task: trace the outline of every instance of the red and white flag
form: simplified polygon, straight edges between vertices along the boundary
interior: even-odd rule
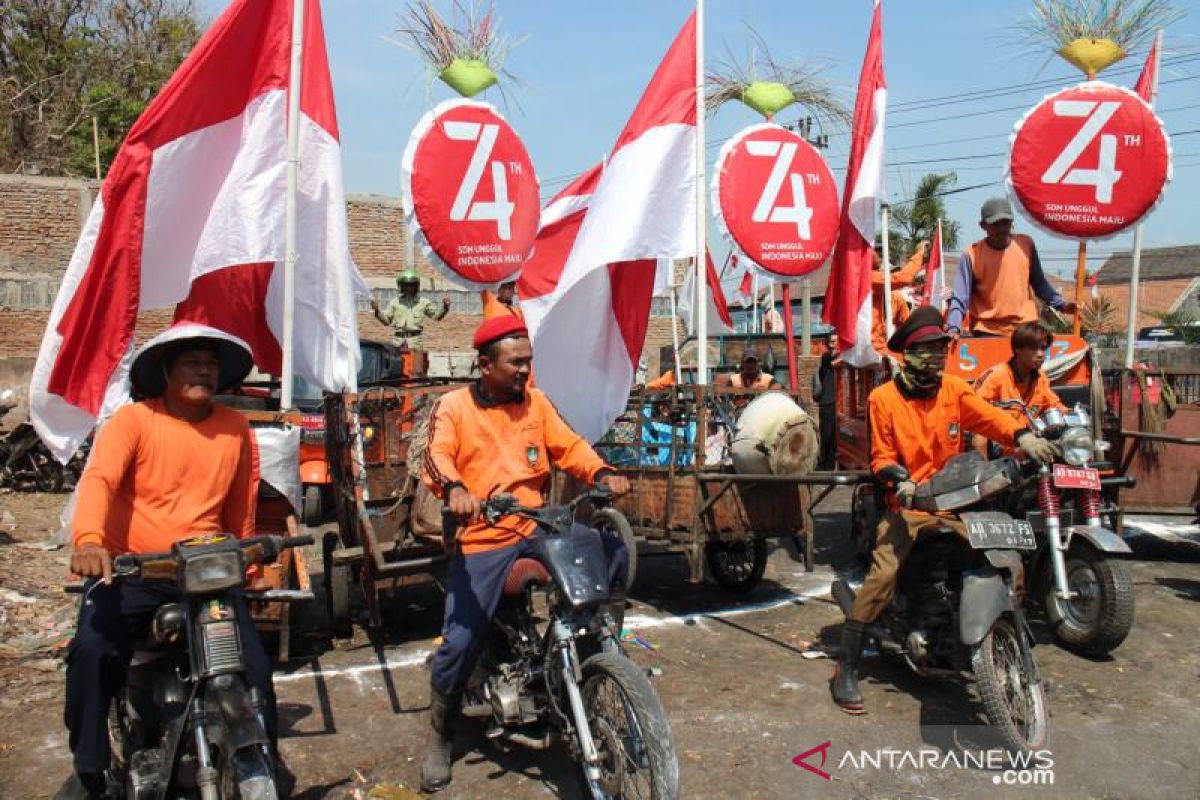
[[[538,386],[548,394],[570,425],[591,442],[601,437],[625,407],[644,342],[654,284],[657,259],[690,258],[696,254],[696,21],[694,13],[675,39],[614,146],[607,164],[592,168],[557,195],[543,211],[540,230],[532,257],[523,265],[519,288],[533,346]]]
[[[1154,105],[1157,80],[1155,74],[1159,67],[1159,55],[1160,37],[1156,37],[1143,68],[1133,90],[1148,104]]]
[[[139,311],[176,307],[175,320],[204,323],[236,335],[251,344],[259,369],[277,374],[281,371],[285,234],[287,110],[293,6],[289,0],[235,0],[213,24],[129,132],[111,166],[77,244],[52,309],[31,382],[30,413],[38,433],[56,455],[65,460],[96,423],[128,400],[128,372],[135,344],[135,327]],[[354,386],[359,360],[355,297],[366,289],[349,252],[339,137],[318,0],[306,0],[299,131],[300,173],[298,190],[295,364],[297,374],[328,391]]]
[[[710,252],[706,252],[706,267],[708,294],[706,307],[707,319],[707,331],[710,336],[726,336],[734,333],[733,321],[718,273],[715,268]],[[693,266],[689,266],[686,271],[684,280],[680,290],[678,302],[678,312],[690,334],[695,334],[697,319],[693,309],[696,292],[694,283],[696,270]]]
[[[738,303],[744,308],[748,308],[752,306],[754,302],[754,277],[752,269],[747,265],[743,272],[741,279],[738,286]],[[735,254],[732,258],[732,263],[736,265],[739,262]]]
[[[839,236],[833,257],[823,314],[824,321],[836,329],[841,358],[856,367],[879,362],[880,356],[872,349],[871,334],[872,311],[870,278],[880,205],[884,198],[884,135],[887,92],[883,66],[881,3],[876,1],[856,98],[850,151],[845,184]]]
[[[927,305],[936,304],[940,309],[942,305],[942,294],[939,290],[941,286],[935,286],[935,283],[939,284],[944,282],[944,277],[942,257],[941,222],[939,218],[929,250],[928,260],[926,266],[922,300],[921,305]]]

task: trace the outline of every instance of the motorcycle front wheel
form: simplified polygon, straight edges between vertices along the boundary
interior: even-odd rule
[[[972,653],[972,666],[987,718],[1000,735],[1006,747],[1013,753],[1031,753],[1044,748],[1047,740],[1048,718],[1047,704],[1042,684],[1033,682],[1033,676],[1026,672],[1022,655],[1022,645],[1014,626],[1006,619],[999,619]]]
[[[603,796],[614,798],[646,798],[652,800],[672,800],[679,796],[679,768],[669,722],[655,691],[644,673],[624,655],[604,651],[584,661],[582,695],[590,729],[600,757],[602,778],[599,787],[591,787],[593,795],[599,789]],[[583,783],[587,791],[587,779],[583,776]]]
[[[1109,558],[1087,545],[1073,547],[1066,555],[1066,570],[1068,587],[1076,596],[1069,600],[1058,598],[1052,575],[1048,578],[1044,598],[1046,616],[1059,640],[1067,647],[1087,655],[1105,655],[1121,645],[1132,628],[1134,616],[1134,592],[1132,579],[1127,562]]]
[[[220,785],[220,800],[279,800],[274,769],[268,758],[257,745],[250,745],[237,750],[227,764],[221,766]]]

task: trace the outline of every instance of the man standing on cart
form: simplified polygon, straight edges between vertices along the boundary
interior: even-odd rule
[[[443,640],[433,658],[431,680],[431,733],[422,766],[422,790],[433,793],[450,783],[454,733],[461,710],[463,690],[480,655],[509,570],[517,558],[533,552],[534,522],[509,516],[493,526],[481,518],[481,499],[508,492],[527,508],[541,506],[550,483],[552,465],[585,482],[601,484],[618,496],[629,491],[629,481],[616,473],[566,424],[543,392],[527,386],[532,359],[531,344],[523,321],[509,314],[484,321],[477,330],[472,343],[477,351],[481,378],[471,385],[443,395],[432,412],[423,479],[461,524],[447,567]],[[614,605],[624,604],[624,580],[628,555],[617,537],[604,536]]]
[[[423,333],[426,317],[441,321],[450,311],[450,297],[443,297],[440,308],[427,298],[419,296],[420,279],[415,268],[408,267],[395,279],[399,293],[382,311],[373,296],[371,304],[374,315],[381,323],[392,327],[394,345],[414,351],[423,349]]]
[[[1004,197],[988,199],[982,206],[980,226],[986,233],[986,237],[963,249],[953,292],[947,306],[946,330],[955,338],[964,332],[964,320],[969,317],[969,330],[977,335],[1009,336],[1020,323],[1039,321],[1039,312],[1034,296],[1053,309],[1069,314],[1077,311],[1074,303],[1065,301],[1046,279],[1035,244],[1029,235],[1012,234],[1014,217],[1011,203]]]
[[[915,311],[887,342],[890,351],[904,353],[904,366],[894,379],[872,391],[868,399],[872,474],[890,485],[887,509],[877,528],[871,566],[843,627],[839,660],[831,686],[834,701],[849,713],[863,713],[863,700],[858,685],[857,670],[870,626],[891,602],[901,564],[923,529],[934,527],[951,527],[965,537],[965,527],[958,519],[910,510],[917,485],[935,475],[950,458],[961,451],[965,430],[972,430],[1003,445],[1020,447],[1031,457],[1043,462],[1054,458],[1053,446],[1005,413],[979,397],[963,379],[944,374],[949,341],[940,311],[925,305]]]

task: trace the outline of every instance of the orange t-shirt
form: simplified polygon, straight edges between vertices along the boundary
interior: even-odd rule
[[[909,318],[910,311],[903,295],[898,290],[912,285],[923,267],[924,249],[922,248],[913,254],[905,266],[891,275],[893,324],[896,328]],[[888,353],[887,337],[884,315],[883,275],[881,269],[873,269],[871,273],[872,299],[872,346],[879,353]]]
[[[1067,408],[1052,389],[1047,375],[1039,370],[1035,379],[1023,385],[1018,385],[1011,361],[997,365],[987,372],[978,383],[977,392],[987,402],[1019,400],[1026,404],[1035,417],[1052,408],[1065,412]],[[1027,425],[1027,419],[1020,409],[1001,409],[1023,425]]]
[[[480,292],[483,305],[483,317],[485,321],[496,317],[505,316],[514,316],[524,322],[524,316],[522,311],[517,306],[503,304],[495,294],[486,290]]]
[[[477,383],[443,395],[432,412],[423,475],[424,482],[439,497],[444,499],[447,487],[457,482],[481,500],[500,493],[514,494],[520,504],[536,508],[544,504],[543,494],[550,482],[552,464],[581,481],[593,482],[597,473],[607,466],[590,445],[566,424],[543,391],[528,388],[521,402],[489,403],[479,394]],[[532,534],[536,525],[531,521],[509,516],[492,528],[482,519],[469,524],[458,536],[463,552],[469,554],[504,547]]]
[[[1028,426],[1016,422],[1008,415],[979,397],[966,382],[956,376],[944,375],[938,394],[929,398],[905,397],[895,379],[874,389],[868,399],[871,439],[871,471],[877,473],[889,464],[900,464],[908,470],[912,481],[919,483],[932,476],[954,455],[961,452],[964,431],[973,431],[1007,446],[1015,446],[1015,436]]]
[[[775,383],[774,379],[769,373],[762,372],[755,380],[750,388],[757,389],[766,389],[771,387]],[[741,374],[735,372],[730,375],[729,382],[730,386],[736,388],[744,388],[744,381]]]
[[[253,535],[257,476],[255,449],[248,423],[239,412],[217,404],[208,418],[195,424],[168,414],[161,399],[133,403],[118,410],[100,431],[78,487],[77,506],[72,525],[73,545],[102,544],[113,554],[165,552],[177,541],[201,534],[223,532],[242,537]]]

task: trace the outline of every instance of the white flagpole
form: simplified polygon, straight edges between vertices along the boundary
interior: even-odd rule
[[[759,325],[759,304],[758,281],[758,275],[757,270],[752,272],[752,306],[751,333],[761,333]]]
[[[697,384],[708,384],[707,339],[706,209],[705,160],[704,51],[704,0],[696,0],[696,208],[696,256],[695,260],[696,278],[696,295],[695,306],[697,346]]]
[[[673,355],[676,384],[683,384],[679,349],[678,326],[676,299],[677,288],[672,280],[669,293],[672,328]]]
[[[943,236],[942,221],[940,216],[937,221],[938,249],[938,258],[939,268],[936,278],[936,283],[932,290],[937,292],[936,299],[937,297],[936,306],[940,312],[944,313],[945,307],[945,275],[946,265],[944,255]]]
[[[1140,265],[1144,239],[1144,223],[1140,223],[1136,226],[1134,236],[1130,280],[1127,325],[1127,336],[1125,360],[1125,369],[1132,369],[1134,365],[1138,309],[1138,295],[1140,275]],[[1150,105],[1153,106],[1157,98],[1163,39],[1163,29],[1158,30],[1155,41],[1155,60],[1151,84],[1152,88]]]
[[[291,410],[293,403],[295,286],[298,176],[299,164],[299,129],[305,0],[293,0],[292,40],[291,44],[288,101],[286,193],[285,210],[285,243],[283,299],[282,364],[280,406],[282,410]]]
[[[893,315],[890,270],[891,272],[889,237],[889,207],[886,203],[882,205],[882,231],[881,235],[882,251],[883,302],[886,339],[890,339],[893,333]]]

